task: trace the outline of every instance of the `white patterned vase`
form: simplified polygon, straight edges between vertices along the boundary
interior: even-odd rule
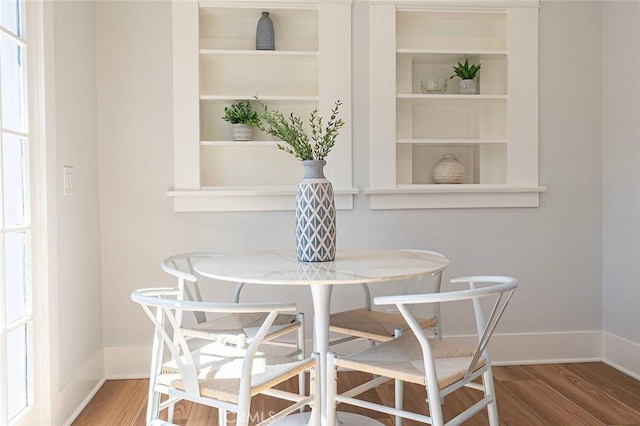
[[[466,174],[465,166],[456,158],[454,154],[444,154],[441,160],[433,167],[432,175],[434,182],[438,184],[459,184],[463,182]]]
[[[299,261],[306,262],[318,262],[331,261],[335,260],[336,244],[336,218],[333,188],[331,182],[325,178],[323,171],[326,161],[322,160],[306,160],[302,162],[305,172],[304,179],[297,185],[296,226],[297,256]]]

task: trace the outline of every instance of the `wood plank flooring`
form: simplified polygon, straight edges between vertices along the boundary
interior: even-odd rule
[[[578,426],[603,425],[610,426],[631,425],[640,426],[640,382],[602,363],[577,363],[495,367],[494,374],[501,425],[526,426]],[[147,380],[115,380],[106,382],[73,424],[75,426],[143,426],[145,417]],[[181,401],[177,406],[174,418],[175,423],[188,426],[217,425],[217,413],[215,409]],[[465,388],[447,397],[443,408],[446,419],[450,419],[464,406],[468,406],[478,399],[479,392]],[[424,400],[424,388],[408,383],[405,387],[405,407],[425,413],[427,409]],[[252,403],[252,412],[257,419],[260,414],[281,408],[285,403],[272,398],[259,396]],[[366,393],[362,396],[371,401],[393,404],[393,383],[388,383]],[[368,376],[361,373],[339,373],[339,391],[352,387],[367,380]],[[393,425],[393,419],[387,415],[341,405],[338,411],[350,411],[365,414],[388,425]],[[470,426],[489,424],[485,410],[464,423]],[[284,384],[287,389],[297,388],[297,379]],[[417,425],[412,421],[405,421],[404,425]]]

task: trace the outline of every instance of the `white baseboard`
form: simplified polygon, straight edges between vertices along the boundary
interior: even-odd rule
[[[81,412],[105,382],[105,367],[104,350],[100,349],[86,362],[68,384],[61,389],[59,397],[60,407],[60,418],[65,419],[62,425],[67,426],[71,424]]]
[[[515,365],[602,361],[602,333],[598,331],[577,331],[573,332],[528,333],[508,334],[497,334],[492,337],[491,344],[491,360],[494,365]],[[466,344],[473,345],[475,337],[466,337]]]
[[[149,374],[151,355],[151,346],[113,346],[104,348],[105,358],[105,375],[108,380],[148,378]]]
[[[605,331],[603,334],[603,361],[614,368],[640,381],[640,344],[631,341],[622,337],[614,335]]]
[[[579,332],[536,333],[516,334],[497,334],[493,336],[491,346],[492,362],[497,365],[585,362],[602,361],[602,332],[598,331]],[[147,378],[151,351],[151,346],[133,346],[129,347],[105,347],[105,365],[107,379]],[[348,353],[367,348],[368,344],[361,340],[356,340],[331,348],[337,353]],[[463,344],[474,346],[474,336],[448,336],[450,340]],[[306,347],[312,347],[310,340]]]

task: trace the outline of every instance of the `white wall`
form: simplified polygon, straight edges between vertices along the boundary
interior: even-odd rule
[[[57,205],[58,313],[59,327],[58,331],[60,403],[60,422],[68,419],[87,396],[104,378],[100,266],[97,134],[95,44],[95,11],[93,2],[56,1],[54,5],[55,112],[56,126],[57,162]],[[73,195],[63,195],[62,175],[63,166],[73,166],[75,187]]]
[[[606,339],[618,351],[605,350],[605,355],[610,362],[632,371],[640,371],[640,79],[627,76],[622,70],[640,69],[640,2],[603,2],[603,127],[602,131],[603,179],[603,228],[604,232],[603,255],[603,323]]]
[[[365,194],[357,196],[354,210],[338,212],[338,247],[424,247],[444,252],[452,261],[445,276],[464,274],[507,274],[517,276],[522,283],[500,327],[502,333],[532,333],[532,339],[556,336],[559,347],[548,349],[545,358],[597,358],[602,354],[598,338],[602,325],[601,120],[601,4],[594,2],[544,2],[540,11],[540,177],[550,190],[541,196],[541,207],[528,209],[497,209],[370,211]],[[169,2],[97,2],[97,41],[102,264],[104,345],[107,356],[107,375],[113,377],[130,375],[125,354],[141,353],[151,340],[150,325],[139,308],[129,301],[129,292],[138,287],[172,284],[157,266],[162,258],[176,252],[199,250],[236,251],[273,248],[290,249],[294,246],[293,212],[242,213],[174,213],[166,191],[172,188],[171,37],[171,11]],[[368,187],[368,29],[366,5],[354,4],[353,30],[354,182],[360,188]],[[291,298],[310,315],[311,307],[309,290],[275,291],[271,288],[258,288],[248,298]],[[342,289],[334,293],[334,308],[346,307],[357,289]],[[467,333],[454,316],[445,317],[445,332]],[[228,294],[229,290],[213,286],[211,291]],[[575,72],[572,63],[579,63],[583,72]],[[530,353],[531,359],[541,355]]]

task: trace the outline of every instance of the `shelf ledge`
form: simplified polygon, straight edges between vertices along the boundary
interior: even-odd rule
[[[414,99],[412,100],[429,99],[452,100],[458,101],[461,100],[472,100],[476,101],[487,100],[507,100],[509,95],[502,95],[480,94],[474,95],[452,94],[397,94],[397,99]]]
[[[454,145],[471,146],[482,145],[503,144],[507,144],[507,139],[398,139],[397,142],[399,144],[412,144],[416,145],[423,144],[428,145],[447,146]]]
[[[319,96],[298,96],[276,95],[261,95],[257,94],[258,98],[262,101],[270,101],[293,102],[315,102],[319,101]],[[243,100],[254,101],[255,99],[254,95],[206,95],[200,95],[200,100],[221,101],[238,101]]]
[[[219,187],[200,190],[188,190],[168,191],[168,195],[174,199],[174,212],[213,212],[236,211],[294,211],[296,204],[296,186],[277,186],[275,187]],[[359,193],[359,189],[355,188],[339,189],[334,188],[336,209],[341,210],[353,209],[353,197]]]
[[[371,209],[426,209],[449,208],[539,207],[539,194],[546,191],[547,187],[534,186],[486,185],[462,184],[464,185],[413,185],[399,186],[395,188],[368,188],[363,192],[369,196]]]
[[[199,53],[202,55],[216,55],[220,56],[224,55],[233,56],[315,56],[319,56],[319,52],[316,50],[260,50],[238,49],[200,49]]]
[[[216,141],[210,140],[200,141],[200,146],[206,147],[209,146],[235,147],[249,147],[264,146],[275,147],[283,141],[272,141],[264,140],[256,141],[257,140],[248,141],[219,140]]]

